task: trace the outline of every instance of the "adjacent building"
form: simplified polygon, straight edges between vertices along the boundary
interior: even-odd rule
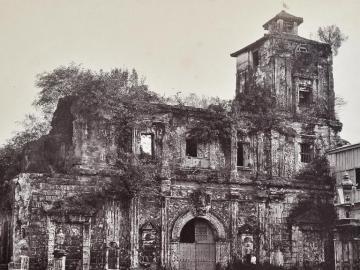
[[[337,219],[334,238],[335,263],[336,269],[343,270],[347,269],[351,270],[360,268],[360,240],[359,236],[360,230],[360,210],[359,206],[360,200],[360,144],[354,144],[333,149],[327,153],[327,155],[333,171],[336,177],[336,190],[335,205],[337,213]]]

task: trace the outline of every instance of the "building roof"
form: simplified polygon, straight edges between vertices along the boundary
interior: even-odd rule
[[[268,26],[273,22],[278,20],[279,19],[284,19],[282,20],[297,22],[298,26],[299,25],[303,22],[303,18],[301,17],[297,17],[293,15],[286,12],[287,11],[282,10],[281,12],[276,15],[271,19],[264,24],[263,27],[266,30],[268,30]]]
[[[347,145],[341,147],[335,148],[326,152],[328,154],[333,154],[341,152],[343,152],[354,149],[360,148],[360,143],[355,144]]]
[[[275,38],[285,38],[288,40],[295,41],[301,43],[324,44],[322,45],[329,46],[330,49],[330,45],[326,43],[321,42],[314,40],[308,39],[300,36],[287,33],[283,33],[279,34],[277,33],[274,33],[270,34],[264,34],[264,36],[252,43],[248,45],[237,51],[230,54],[231,57],[236,57],[244,52],[260,46],[262,43],[272,37]]]
[[[246,51],[255,47],[257,47],[263,43],[264,41],[268,39],[268,35],[266,33],[264,36],[252,43],[235,52],[230,54],[231,57],[235,57]]]

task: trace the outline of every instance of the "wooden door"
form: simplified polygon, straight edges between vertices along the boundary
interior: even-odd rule
[[[196,220],[190,221],[193,222],[193,230],[190,230],[193,235],[192,239],[194,239],[194,243],[179,243],[179,270],[215,270],[215,264],[216,252],[213,234],[212,230],[208,224],[204,221],[200,219]]]
[[[195,250],[195,243],[180,243],[179,246],[179,255],[180,253],[179,260],[179,264],[180,270],[191,270],[196,269]]]
[[[195,269],[198,270],[215,270],[215,244],[213,243],[196,243],[195,246],[195,258],[196,264]]]

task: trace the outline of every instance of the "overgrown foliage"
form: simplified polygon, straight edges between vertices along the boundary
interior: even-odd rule
[[[216,107],[218,110],[230,112],[231,108],[231,102],[228,100],[224,100],[218,97],[213,97],[203,96],[205,95],[200,96],[195,93],[191,93],[187,95],[185,95],[180,92],[179,92],[172,96],[162,98],[165,103],[170,105],[191,106],[191,107],[207,109],[211,108],[215,111],[217,111]]]
[[[20,171],[20,161],[23,148],[26,144],[39,138],[43,135],[47,133],[49,129],[49,122],[41,116],[30,115],[26,115],[24,120],[21,124],[23,129],[15,133],[13,137],[2,147],[0,149],[0,185],[2,184],[2,180],[4,181],[9,179],[17,175]]]
[[[230,129],[229,103],[218,98],[208,99],[192,94],[182,102],[179,96],[172,98],[162,98],[149,90],[143,79],[140,79],[136,71],[128,72],[128,70],[114,69],[108,72],[101,71],[95,72],[77,65],[72,64],[68,66],[62,66],[51,71],[39,75],[37,79],[36,84],[41,90],[33,104],[41,111],[41,118],[29,116],[24,125],[24,130],[18,133],[0,152],[0,167],[1,179],[10,179],[20,172],[23,146],[49,132],[50,121],[58,104],[60,99],[66,98],[72,102],[72,111],[86,119],[102,119],[108,122],[108,126],[115,128],[116,140],[119,148],[116,162],[117,176],[112,176],[111,181],[107,186],[95,194],[101,202],[104,194],[114,194],[125,199],[130,198],[142,191],[149,195],[157,192],[158,187],[155,175],[159,162],[153,159],[149,160],[142,155],[135,156],[129,148],[133,127],[139,128],[141,116],[154,114],[158,108],[153,104],[165,104],[174,103],[184,109],[186,105],[193,105],[197,107],[207,107],[215,117],[216,121],[212,121],[213,116],[191,129],[192,134],[202,134],[197,138],[207,140],[227,136],[226,128]],[[70,198],[68,202],[72,205],[91,205],[91,200],[87,200],[86,196],[81,196],[83,203],[76,201],[80,198]],[[58,203],[66,208],[66,203]],[[188,104],[191,99],[192,104]]]
[[[317,155],[297,173],[296,177],[299,179],[312,180],[319,181],[323,181],[329,184],[334,185],[335,178],[334,180],[334,178],[331,174],[329,162],[326,156],[324,155]]]
[[[246,115],[248,132],[250,134],[255,134],[261,132],[269,132],[272,130],[277,131],[281,133],[286,133],[291,131],[286,129],[285,122],[286,118],[284,113],[276,107],[276,99],[274,95],[267,89],[263,88],[258,85],[254,85],[254,87],[248,92],[239,94],[235,102],[236,106],[235,107],[239,115]]]
[[[45,113],[52,111],[57,102],[60,98],[68,96],[72,97],[76,105],[76,113],[80,114],[85,118],[94,119],[107,119],[110,126],[114,127],[116,131],[117,141],[120,147],[116,163],[116,167],[119,173],[116,177],[111,177],[112,181],[100,192],[108,194],[113,193],[124,199],[131,197],[139,192],[151,187],[154,191],[157,187],[154,183],[154,164],[145,164],[144,159],[139,159],[133,154],[127,151],[132,129],[139,124],[138,120],[140,115],[151,115],[154,111],[153,103],[160,103],[161,100],[158,95],[150,91],[143,81],[140,81],[136,71],[134,69],[131,74],[126,70],[114,69],[109,72],[95,72],[83,69],[78,66],[70,66],[68,67],[61,67],[49,73],[45,73],[39,76],[37,84],[42,89],[35,103],[36,106],[40,106]],[[99,192],[98,197],[102,196]]]
[[[140,165],[142,166],[127,164],[122,167],[123,170],[115,175],[111,176],[109,181],[108,181],[102,186],[92,192],[76,194],[57,201],[53,204],[51,211],[57,211],[73,213],[87,213],[92,214],[101,208],[109,199],[120,200],[124,202],[129,202],[131,198],[137,195],[150,196],[154,196],[159,195],[160,189],[158,180],[154,170],[154,167],[150,165]]]
[[[188,138],[194,138],[197,142],[202,143],[219,140],[224,143],[230,139],[232,132],[232,126],[234,122],[232,115],[232,102],[229,100],[220,99],[219,97],[213,97],[199,96],[195,93],[191,93],[188,95],[182,95],[179,91],[176,95],[164,98],[162,99],[166,104],[179,106],[186,111],[186,106],[202,109],[206,109],[207,116],[203,117],[200,121],[196,122],[190,130],[188,134]]]
[[[326,43],[330,45],[332,49],[333,54],[335,57],[338,53],[338,50],[341,46],[343,42],[347,40],[348,38],[340,29],[338,26],[334,25],[328,25],[330,26],[319,27],[317,32],[319,40]]]

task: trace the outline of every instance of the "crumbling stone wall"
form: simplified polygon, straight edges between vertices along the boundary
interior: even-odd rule
[[[77,177],[66,175],[49,176],[40,174],[21,174],[14,180],[13,187],[14,194],[13,207],[14,230],[12,236],[13,249],[12,254],[14,262],[18,261],[22,254],[30,257],[30,269],[47,269],[52,266],[53,251],[58,247],[56,243],[56,236],[61,229],[65,235],[64,248],[69,251],[67,267],[75,270],[79,263],[85,264],[89,262],[88,269],[98,269],[106,264],[106,248],[112,242],[116,242],[123,253],[125,259],[129,249],[129,207],[125,204],[111,200],[100,209],[96,209],[89,217],[89,209],[84,209],[82,213],[70,208],[57,208],[57,203],[72,196],[80,196],[84,193],[96,190],[105,179],[97,176],[87,177]],[[123,264],[129,264],[129,254]],[[90,222],[87,226],[86,219]],[[89,240],[89,246],[85,245]],[[86,253],[85,248],[90,249]]]
[[[194,203],[191,199],[191,195],[200,188],[211,194],[211,205],[209,212],[218,218],[226,230],[228,243],[232,243],[233,249],[226,255],[233,258],[245,259],[243,236],[252,237],[253,241],[253,253],[260,262],[273,262],[276,253],[281,252],[284,259],[285,266],[303,266],[305,262],[315,265],[323,262],[332,256],[328,251],[329,242],[331,231],[330,227],[326,227],[327,220],[321,219],[317,205],[330,205],[332,196],[330,186],[325,187],[325,190],[320,191],[316,183],[298,182],[295,186],[292,181],[279,183],[277,187],[273,187],[268,190],[263,190],[258,186],[250,186],[223,184],[215,184],[203,186],[200,184],[175,182],[171,187],[171,197],[169,203],[168,225],[171,231],[173,225],[176,220],[188,212],[195,212]],[[303,207],[304,202],[312,202],[312,207],[317,210],[313,212],[312,208]],[[304,236],[309,240],[307,242],[303,241]],[[237,216],[235,224],[231,221]],[[177,261],[176,256],[170,261]],[[230,200],[229,193],[233,194]],[[234,201],[237,207],[233,208]]]
[[[290,112],[298,113],[302,112],[298,106],[299,99],[297,82],[303,78],[311,79],[313,88],[313,102],[321,102],[323,106],[327,106],[330,111],[328,111],[330,118],[335,119],[333,108],[334,104],[333,76],[332,74],[332,57],[330,45],[310,40],[297,36],[284,34],[280,35],[268,34],[237,56],[237,93],[249,91],[249,80],[255,75],[256,80],[270,89],[276,96],[279,108],[284,109]],[[259,57],[259,62],[257,66],[254,66],[253,54],[256,50]]]

